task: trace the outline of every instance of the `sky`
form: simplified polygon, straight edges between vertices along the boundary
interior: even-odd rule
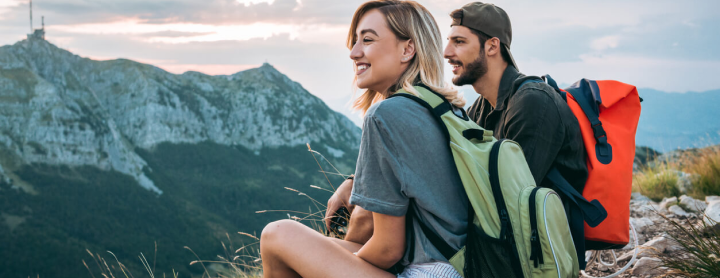
[[[191,70],[213,75],[228,74],[259,66],[266,61],[323,100],[333,109],[347,115],[356,123],[360,122],[359,115],[350,111],[348,103],[354,92],[352,87],[353,69],[345,43],[350,21],[355,10],[363,1],[343,0],[37,0],[33,2],[34,27],[39,28],[44,15],[47,40],[80,56],[98,60],[124,58],[154,65],[176,74]],[[647,0],[568,1],[496,0],[495,4],[507,11],[514,29],[511,50],[521,72],[531,75],[551,74],[559,83],[570,84],[582,78],[619,80],[639,87],[679,93],[720,89],[720,0],[681,1]],[[30,30],[28,0],[0,0],[0,45],[13,44],[23,39]],[[433,14],[445,39],[450,29],[450,12],[469,2],[454,0],[420,0],[422,4]],[[470,88],[460,88],[470,99],[477,97]],[[446,65],[446,80],[450,80],[450,68]]]

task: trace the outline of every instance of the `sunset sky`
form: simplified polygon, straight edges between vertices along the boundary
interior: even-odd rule
[[[181,73],[192,70],[214,75],[229,74],[259,66],[266,61],[341,112],[358,122],[358,115],[352,115],[346,105],[351,96],[352,64],[344,41],[353,12],[364,1],[262,0],[35,0],[33,4],[34,28],[40,28],[40,16],[45,16],[47,40],[80,56],[101,60],[124,58],[155,65],[173,73]],[[507,11],[513,24],[512,52],[522,73],[539,75],[549,73],[559,82],[568,84],[584,77],[595,79],[616,79],[642,87],[674,92],[703,91],[720,88],[720,1],[516,1],[493,2]],[[28,4],[26,0],[0,0],[0,45],[14,44],[30,32]],[[453,0],[418,1],[433,13],[445,38],[450,28],[449,12],[468,2]]]

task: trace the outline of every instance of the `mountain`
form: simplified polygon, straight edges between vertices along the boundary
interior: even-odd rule
[[[649,146],[662,152],[678,149],[697,148],[720,144],[720,110],[718,106],[720,102],[720,90],[715,90],[703,92],[670,93],[649,89],[639,89],[638,92],[643,99],[641,116],[636,137],[637,145]]]
[[[201,266],[187,264],[196,257],[182,247],[187,245],[203,259],[211,259],[222,252],[221,241],[235,240],[238,231],[258,234],[264,225],[273,219],[286,218],[286,214],[255,214],[261,210],[308,211],[313,202],[283,188],[310,189],[310,185],[329,187],[306,143],[323,154],[344,174],[353,173],[361,130],[348,119],[332,110],[319,99],[268,64],[228,76],[210,76],[195,72],[174,75],[153,66],[126,60],[95,61],[72,54],[42,39],[30,38],[11,45],[0,47],[0,217],[0,277],[67,277],[90,276],[81,260],[92,261],[85,249],[101,255],[110,250],[137,274],[145,272],[136,255],[142,252],[149,257],[157,243],[157,272],[170,274],[173,269],[186,276],[203,272]],[[323,201],[329,194],[316,189],[312,195]],[[330,182],[337,185],[343,179],[331,175]]]

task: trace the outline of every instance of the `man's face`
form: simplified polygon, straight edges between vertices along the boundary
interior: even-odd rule
[[[453,67],[453,77],[452,82],[458,86],[472,84],[487,73],[488,69],[487,60],[485,56],[484,47],[480,44],[478,36],[473,33],[470,29],[464,26],[452,26],[451,32],[448,37],[449,41],[443,55]]]

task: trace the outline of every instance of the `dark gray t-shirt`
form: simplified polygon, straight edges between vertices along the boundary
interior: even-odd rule
[[[466,238],[468,201],[458,173],[447,141],[439,125],[426,108],[407,98],[398,97],[385,100],[370,107],[364,119],[360,149],[350,203],[361,207],[372,212],[395,216],[405,215],[408,210],[411,198],[415,200],[413,219],[413,229],[405,229],[408,233],[412,232],[415,236],[406,235],[408,247],[411,239],[415,241],[415,252],[413,262],[408,261],[410,248],[407,248],[402,261],[403,265],[424,263],[436,261],[448,261],[442,255],[429,241],[416,221],[423,221],[452,247],[459,250],[464,245]]]

